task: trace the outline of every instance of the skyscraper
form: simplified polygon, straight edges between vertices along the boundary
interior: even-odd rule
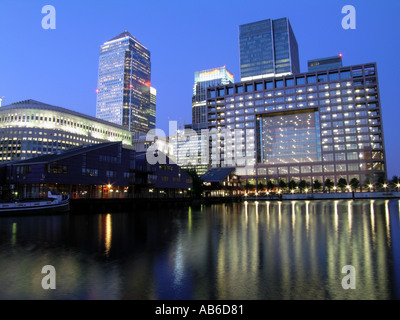
[[[97,99],[96,117],[105,120],[124,126],[130,131],[134,133],[134,137],[145,134],[156,125],[152,119],[151,104],[150,100],[151,70],[150,54],[149,50],[129,33],[126,31],[106,42],[101,46],[100,52],[98,78]]]
[[[195,72],[195,77],[193,89],[192,110],[192,122],[194,130],[207,129],[207,117],[206,100],[206,96],[207,88],[209,87],[234,83],[234,78],[233,74],[229,72],[225,66],[217,68],[209,69]]]
[[[241,81],[254,80],[274,76],[292,74],[296,74],[300,72],[298,45],[288,18],[282,18],[274,20],[268,19],[239,26],[240,65]]]
[[[308,70],[309,72],[325,70],[337,68],[339,68],[343,66],[342,61],[342,55],[340,54],[337,56],[329,57],[310,60],[308,60]]]
[[[157,92],[155,88],[151,87],[150,88],[150,102],[149,119],[150,129],[151,129],[155,128],[156,122],[156,100]]]

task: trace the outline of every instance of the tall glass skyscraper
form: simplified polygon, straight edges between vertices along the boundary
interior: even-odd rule
[[[268,19],[239,26],[240,65],[241,81],[254,80],[274,76],[292,74],[296,74],[300,72],[298,45],[288,18],[282,18],[274,20]]]
[[[106,42],[101,46],[100,52],[98,78],[97,99],[96,117],[105,120],[124,126],[130,131],[134,133],[135,138],[148,132],[148,130],[155,127],[155,114],[153,115],[150,96],[151,76],[151,69],[150,54],[149,50],[129,33],[126,31]]]
[[[207,119],[206,96],[207,88],[210,87],[232,83],[234,83],[234,77],[232,73],[227,70],[226,66],[210,69],[195,72],[195,76],[193,89],[192,110],[192,124],[194,130],[207,129]]]

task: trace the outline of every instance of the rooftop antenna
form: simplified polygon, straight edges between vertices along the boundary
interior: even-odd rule
[[[1,98],[0,96],[0,108],[2,105],[2,101],[4,97],[3,95]]]

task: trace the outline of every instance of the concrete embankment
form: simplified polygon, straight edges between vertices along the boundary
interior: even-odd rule
[[[400,192],[339,192],[337,193],[325,193],[291,194],[285,194],[269,196],[255,196],[247,197],[246,200],[325,200],[354,199],[352,200],[361,199],[393,199],[400,198]]]

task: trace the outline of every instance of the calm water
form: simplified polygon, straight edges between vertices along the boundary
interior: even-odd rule
[[[0,218],[0,299],[375,299],[400,299],[400,213],[398,200],[369,200],[343,201],[311,201],[258,202],[223,204],[180,209],[124,213]],[[56,272],[56,290],[43,290],[41,284],[44,275],[40,272],[44,265],[54,265]],[[341,272],[344,265],[353,265],[356,271],[356,290],[343,290],[341,283],[344,276]]]

